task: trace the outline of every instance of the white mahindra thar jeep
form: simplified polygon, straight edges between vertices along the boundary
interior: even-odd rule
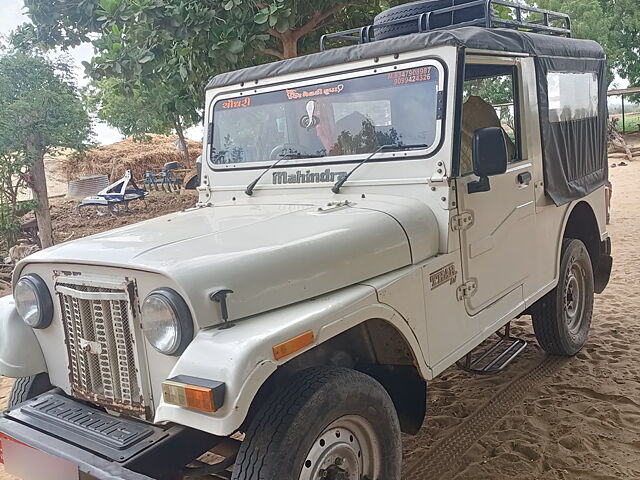
[[[192,209],[46,249],[22,261],[14,272],[13,295],[0,300],[0,374],[17,378],[8,410],[0,417],[0,438],[6,470],[27,480],[224,478],[238,480],[396,480],[401,478],[401,432],[417,433],[426,411],[426,383],[460,360],[463,367],[486,373],[502,369],[526,344],[508,334],[509,321],[523,314],[531,315],[537,340],[549,354],[572,356],[585,345],[591,321],[594,295],[604,290],[613,264],[606,224],[606,69],[603,49],[595,42],[572,39],[568,16],[495,0],[436,0],[407,4],[379,14],[373,26],[324,36],[320,53],[215,76],[206,88],[204,156],[198,204]],[[503,326],[508,332],[486,355],[470,353]],[[512,11],[510,19],[496,13],[496,6]]]

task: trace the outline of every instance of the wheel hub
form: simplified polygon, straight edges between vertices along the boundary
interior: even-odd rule
[[[316,439],[306,457],[299,479],[304,480],[365,480],[370,478],[380,470],[378,464],[379,458],[377,454],[379,447],[372,427],[366,420],[360,417],[350,416],[339,419],[324,430]]]
[[[582,271],[578,265],[573,265],[568,274],[564,295],[564,309],[569,330],[573,332],[579,328],[582,317],[583,302],[582,293],[584,286],[584,276]]]
[[[321,479],[322,477],[323,474],[327,480],[350,480],[348,472],[341,468],[335,465],[331,465],[328,469],[321,473]]]

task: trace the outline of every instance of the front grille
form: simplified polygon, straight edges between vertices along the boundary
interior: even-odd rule
[[[133,334],[133,311],[126,283],[101,284],[81,282],[73,278],[64,278],[56,282],[56,292],[59,298],[69,358],[70,379],[73,392],[77,396],[117,410],[140,414],[144,413],[144,402],[136,364],[135,344]]]

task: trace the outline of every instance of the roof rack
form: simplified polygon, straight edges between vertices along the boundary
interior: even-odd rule
[[[477,0],[467,3],[434,10],[430,12],[403,18],[393,21],[361,27],[323,35],[320,40],[320,51],[325,51],[327,40],[341,40],[361,44],[375,41],[375,29],[379,27],[387,27],[394,24],[406,24],[410,22],[416,22],[418,33],[440,30],[445,30],[470,26],[479,26],[487,28],[509,28],[526,32],[541,33],[555,36],[572,37],[571,22],[570,17],[565,14],[518,4],[504,0]],[[433,16],[446,13],[465,12],[473,8],[477,9],[480,6],[484,7],[484,16],[471,20],[440,27],[431,27]],[[502,18],[495,7],[501,7],[502,12],[507,14],[508,18]]]

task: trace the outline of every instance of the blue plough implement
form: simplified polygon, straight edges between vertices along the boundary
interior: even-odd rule
[[[130,201],[139,200],[144,200],[149,192],[143,189],[139,188],[133,179],[131,171],[127,170],[122,178],[102,190],[97,195],[85,197],[77,207],[79,214],[81,208],[88,206],[101,207],[107,207],[112,216],[117,216],[120,206],[124,206],[127,211]],[[130,184],[131,188],[127,188]]]

